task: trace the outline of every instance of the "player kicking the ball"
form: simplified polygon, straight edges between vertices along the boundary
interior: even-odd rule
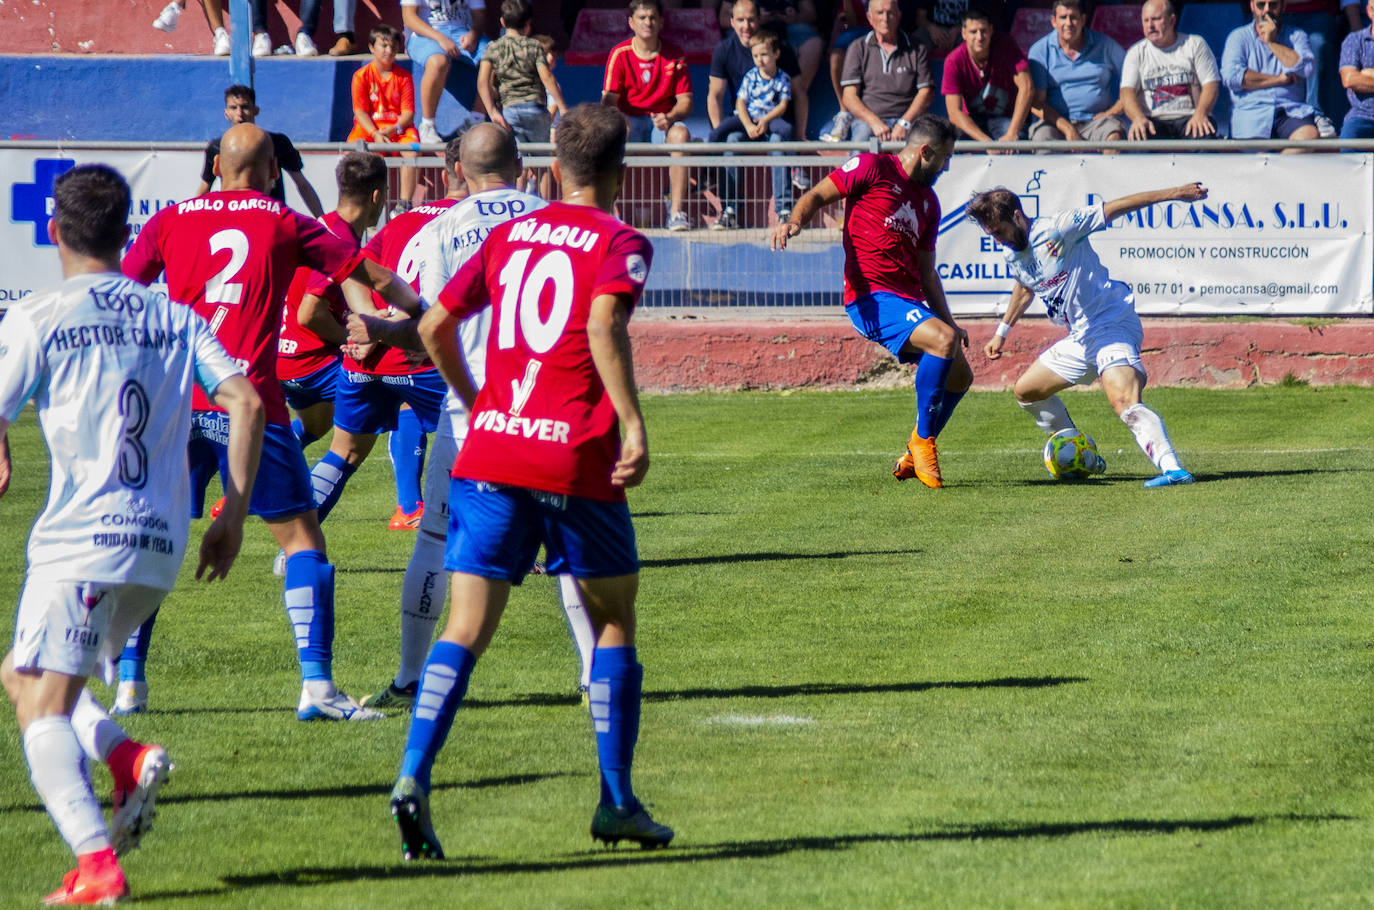
[[[625,118],[612,108],[584,103],[563,117],[557,137],[553,175],[562,187],[562,200],[535,213],[494,227],[477,254],[468,259],[420,322],[420,333],[436,365],[473,413],[468,435],[453,468],[445,566],[452,572],[450,616],[424,667],[391,806],[406,859],[444,856],[430,822],[428,797],[432,764],[451,727],[476,662],[492,639],[514,583],[523,580],[543,543],[551,573],[566,572],[576,578],[597,635],[591,674],[590,703],[600,767],[601,797],[591,823],[591,835],[605,841],[633,840],[644,846],[666,846],[674,832],[651,818],[631,788],[631,766],[638,733],[642,672],[635,650],[635,604],[639,566],[625,488],[641,483],[649,467],[647,439],[634,381],[627,322],[646,282],[653,249],[645,238],[610,215],[624,177]],[[460,320],[492,307],[485,367],[487,381],[478,392],[468,372],[456,330]]]
[[[931,187],[948,166],[956,132],[946,120],[924,114],[912,122],[906,145],[897,155],[864,153],[854,156],[800,198],[789,220],[775,227],[771,247],[780,251],[820,209],[844,199],[847,204],[843,230],[845,311],[858,333],[888,349],[901,363],[917,363],[914,381],[917,403],[917,424],[893,473],[899,481],[915,477],[931,489],[943,486],[935,440],[972,382],[972,372],[963,353],[968,334],[953,321],[935,265],[935,246],[940,216],[940,204]]]
[[[204,534],[196,578],[225,576],[238,553],[263,437],[263,409],[258,395],[199,315],[119,273],[119,255],[128,237],[129,187],[118,173],[98,164],[75,167],[56,180],[49,236],[58,249],[65,281],[58,289],[12,304],[0,330],[0,437],[31,398],[53,462],[49,502],[33,526],[12,651],[0,663],[0,678],[15,708],[31,779],[63,838],[77,856],[77,866],[44,901],[49,905],[112,904],[130,893],[117,857],[137,846],[150,825],[156,795],[171,766],[165,748],[131,741],[84,688],[98,661],[112,658],[130,632],[154,611],[174,584],[186,546],[190,517],[189,480],[182,455],[190,429],[192,385],[226,411],[226,506]],[[107,763],[114,780],[111,825],[106,827],[88,775],[87,759]],[[7,447],[0,458],[8,478]]]
[[[1118,217],[1158,203],[1205,200],[1208,190],[1196,182],[1172,188],[1138,193],[1098,204],[1031,219],[1024,213],[1018,195],[1002,187],[974,195],[968,213],[988,235],[1007,248],[1006,263],[1017,282],[1004,318],[984,349],[988,359],[999,359],[1009,331],[1038,293],[1052,322],[1068,327],[1069,334],[1040,355],[1013,386],[1016,399],[1048,436],[1075,426],[1057,392],[1100,376],[1108,401],[1161,474],[1144,482],[1146,488],[1194,483],[1194,476],[1182,467],[1160,417],[1141,400],[1147,377],[1140,355],[1143,333],[1129,286],[1110,277],[1089,242],[1089,236]]]

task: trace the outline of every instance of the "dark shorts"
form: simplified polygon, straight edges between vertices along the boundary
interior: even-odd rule
[[[250,513],[266,519],[281,518],[301,513],[315,508],[309,469],[297,438],[289,427],[275,424],[265,426],[261,458],[250,502]],[[228,474],[227,457],[229,419],[227,413],[195,410],[192,415],[192,427],[188,450],[188,460],[192,481],[192,515],[196,518],[202,517],[205,491],[209,480],[217,471],[222,479]]]
[[[914,329],[928,319],[935,317],[934,313],[925,307],[924,302],[887,291],[876,291],[859,297],[845,306],[845,311],[854,327],[862,336],[883,346],[903,363],[914,363],[920,358],[920,351],[903,353],[903,348]]]
[[[442,409],[447,386],[437,369],[429,369],[419,373],[393,376],[385,376],[347,370],[341,370],[335,401],[334,426],[355,435],[378,434],[396,429],[398,413],[403,403],[414,409],[426,434],[435,432]]]
[[[288,405],[298,412],[323,402],[331,402],[335,400],[338,379],[341,369],[341,362],[337,358],[324,367],[302,378],[280,381]]]
[[[445,554],[445,569],[518,584],[532,567],[541,543],[546,549],[546,568],[549,574],[569,574],[579,578],[612,577],[637,573],[639,568],[634,531],[627,502],[610,502],[462,479],[451,480],[449,508],[450,519]]]
[[[1316,128],[1315,117],[1311,115],[1300,118],[1290,116],[1281,109],[1276,109],[1275,116],[1270,138],[1287,139],[1294,133],[1305,126]]]

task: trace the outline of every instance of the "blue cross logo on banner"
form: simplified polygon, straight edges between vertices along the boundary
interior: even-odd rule
[[[34,245],[39,246],[52,246],[47,234],[47,226],[52,216],[54,203],[53,186],[55,179],[75,166],[76,162],[70,159],[37,159],[34,163],[34,183],[17,183],[12,186],[10,219],[15,223],[31,222],[34,226]]]

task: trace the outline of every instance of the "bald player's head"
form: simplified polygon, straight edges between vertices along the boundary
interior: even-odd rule
[[[517,146],[513,133],[492,123],[482,123],[471,128],[462,137],[459,153],[459,158],[465,179],[470,183],[484,179],[498,178],[508,184],[513,184],[519,175],[520,170]]]
[[[249,188],[267,193],[276,177],[274,153],[270,136],[261,128],[252,124],[244,123],[233,126],[223,134],[216,163],[224,190]]]

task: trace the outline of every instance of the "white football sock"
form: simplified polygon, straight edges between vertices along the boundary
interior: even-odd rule
[[[1061,430],[1076,427],[1064,404],[1055,394],[1042,401],[1025,402],[1018,401],[1019,406],[1031,416],[1048,437]]]
[[[588,614],[582,601],[576,580],[572,575],[555,576],[561,604],[572,636],[577,647],[580,664],[580,685],[587,688],[590,684],[592,656],[595,645],[595,634]]]
[[[23,735],[23,747],[34,787],[42,799],[61,835],[76,855],[109,848],[110,844],[106,827],[89,779],[84,753],[68,717],[59,715],[42,717],[31,722]]]
[[[71,718],[71,725],[86,756],[92,760],[102,763],[108,763],[108,757],[116,747],[128,737],[119,725],[112,720],[106,711],[87,689],[83,689],[76,703]]]
[[[415,544],[403,578],[400,618],[401,631],[400,662],[395,682],[398,687],[404,687],[418,680],[431,646],[435,628],[442,614],[447,590],[447,574],[443,568],[445,543],[422,530],[417,533]]]
[[[1139,446],[1149,459],[1163,472],[1182,469],[1162,420],[1157,413],[1142,403],[1137,403],[1121,413],[1120,417],[1134,435]]]

